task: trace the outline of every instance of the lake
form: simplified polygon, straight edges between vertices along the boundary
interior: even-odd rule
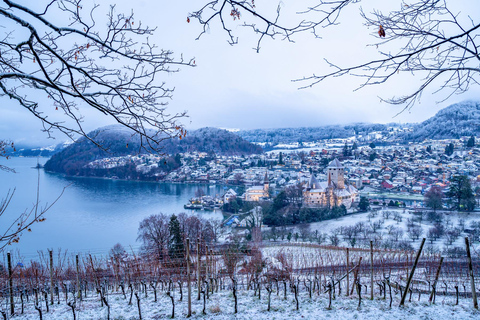
[[[136,242],[138,226],[141,220],[153,214],[163,213],[168,214],[184,212],[201,216],[210,219],[222,219],[221,211],[211,212],[185,210],[183,207],[200,187],[208,195],[222,195],[224,191],[223,186],[214,186],[190,184],[179,184],[127,181],[91,178],[72,178],[35,169],[37,158],[10,158],[9,160],[1,159],[0,163],[15,169],[16,173],[0,171],[0,199],[4,198],[9,190],[17,189],[4,217],[0,217],[0,232],[4,231],[7,221],[21,212],[31,209],[36,200],[37,182],[39,177],[39,199],[42,207],[55,201],[64,190],[63,194],[45,215],[46,221],[34,224],[31,232],[24,232],[19,243],[9,246],[7,250],[13,251],[18,249],[23,256],[35,256],[38,250],[59,249],[77,253],[89,252],[97,254],[106,253],[117,243],[121,243],[125,248],[136,250],[140,247],[140,243]],[[40,157],[39,162],[43,164],[49,159]]]

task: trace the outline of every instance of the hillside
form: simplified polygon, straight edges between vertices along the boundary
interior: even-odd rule
[[[476,101],[466,101],[451,105],[439,111],[436,115],[425,121],[419,124],[415,125],[412,132],[404,134],[403,139],[411,141],[422,141],[426,139],[440,139],[459,138],[463,136],[480,135],[480,102]]]
[[[366,137],[373,132],[381,133],[385,137],[389,137],[389,141],[395,140],[395,142],[422,141],[426,139],[450,139],[459,138],[463,136],[480,135],[480,102],[474,101],[466,101],[451,105],[439,111],[436,115],[421,123],[417,124],[398,124],[396,123],[382,124],[357,123],[345,125],[331,125],[316,127],[282,128],[243,130],[236,133],[247,141],[265,143],[272,146],[283,143],[308,142],[315,142],[319,140],[337,138],[346,138],[356,136]]]
[[[365,136],[373,132],[386,132],[395,127],[407,127],[412,125],[406,124],[398,124],[394,123],[390,124],[380,124],[358,123],[343,125],[331,125],[316,127],[282,128],[263,129],[243,130],[240,131],[236,134],[249,141],[267,143],[274,145],[280,143],[309,142],[313,142],[324,139],[345,138],[351,137],[357,135]]]
[[[83,137],[61,151],[53,155],[45,165],[46,171],[62,173],[69,175],[92,175],[92,171],[85,168],[88,163],[100,159],[142,154],[148,153],[141,148],[141,142],[139,137],[127,129],[117,125],[100,128],[87,134],[101,144],[106,151],[99,148],[90,141]],[[170,139],[162,141],[160,145],[162,152],[167,155],[173,155],[184,152],[212,152],[221,155],[225,155],[261,153],[262,149],[258,146],[244,140],[236,135],[221,129],[211,128],[203,128],[189,132],[186,138],[182,139]],[[109,175],[118,175],[120,172],[114,172]],[[171,167],[163,169],[168,171]],[[136,177],[134,178],[140,179],[143,177]]]
[[[256,154],[262,152],[262,148],[247,141],[243,138],[235,134],[222,129],[207,127],[188,132],[185,138],[181,140],[176,139],[166,140],[163,145],[166,151],[164,152],[171,154],[182,152],[189,152],[193,151],[206,152],[213,152],[217,154],[227,155]]]

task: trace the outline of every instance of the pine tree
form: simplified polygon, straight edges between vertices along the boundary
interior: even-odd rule
[[[349,148],[347,143],[345,141],[345,144],[343,150],[343,154],[346,158],[347,157],[352,155],[352,152],[350,148]]]
[[[447,156],[451,156],[452,155],[454,150],[454,146],[453,143],[451,143],[445,147],[445,153]]]
[[[169,228],[169,233],[170,235],[168,245],[168,249],[169,255],[172,260],[180,259],[184,259],[185,250],[183,242],[183,238],[179,222],[176,215],[174,214],[170,217]]]
[[[467,142],[467,147],[470,148],[474,147],[475,145],[475,137],[472,135]]]
[[[362,211],[367,211],[370,205],[368,199],[365,197],[361,196],[360,199],[359,205],[359,209]]]
[[[450,202],[454,205],[457,210],[461,210],[472,211],[475,206],[475,200],[472,188],[469,180],[467,176],[463,175],[455,176],[451,179],[450,187],[446,195],[446,196],[450,198]]]

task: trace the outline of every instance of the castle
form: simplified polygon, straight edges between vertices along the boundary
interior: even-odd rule
[[[356,188],[350,185],[345,186],[344,177],[344,168],[338,159],[334,159],[327,167],[327,181],[318,182],[313,173],[309,181],[304,188],[303,195],[305,205],[311,207],[330,207],[344,205],[347,209],[350,208],[358,192]]]

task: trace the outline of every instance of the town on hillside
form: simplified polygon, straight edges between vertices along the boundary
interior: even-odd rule
[[[210,199],[207,208],[218,207],[238,197],[247,202],[272,199],[282,191],[299,186],[302,190],[303,203],[308,206],[320,205],[325,206],[344,205],[348,210],[359,205],[361,195],[365,197],[373,204],[426,206],[424,196],[433,188],[446,195],[454,178],[460,176],[469,181],[478,207],[480,192],[480,149],[474,136],[457,139],[428,140],[418,143],[399,144],[386,142],[373,134],[369,140],[360,142],[353,138],[323,140],[314,145],[306,147],[295,144],[260,154],[244,155],[217,155],[212,152],[189,152],[173,155],[170,159],[179,164],[172,169],[156,173],[156,180],[168,182],[214,184],[224,185],[227,192],[214,199]],[[165,158],[154,154],[141,155],[99,159],[89,163],[89,167],[99,169],[113,168],[127,164],[135,165],[137,171],[146,173],[160,166],[165,166]],[[201,204],[200,194],[192,200],[192,204]]]

